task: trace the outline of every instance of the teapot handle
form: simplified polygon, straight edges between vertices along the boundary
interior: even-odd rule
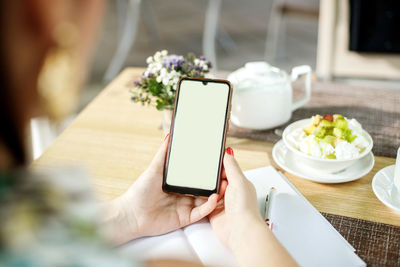
[[[291,74],[291,81],[293,82],[298,79],[300,75],[306,75],[305,80],[305,96],[292,104],[292,111],[294,111],[304,105],[310,100],[311,96],[311,67],[308,65],[300,65],[302,66],[297,66],[292,69]]]

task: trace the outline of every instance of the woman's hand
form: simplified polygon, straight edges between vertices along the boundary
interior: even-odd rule
[[[245,177],[233,156],[233,150],[229,147],[224,157],[224,168],[227,180],[223,180],[221,186],[221,195],[224,195],[224,200],[219,201],[217,207],[209,216],[210,222],[219,239],[226,245],[232,249],[240,266],[297,266],[297,264],[285,249],[279,242],[263,221],[259,213],[255,188]]]
[[[263,224],[263,221],[259,213],[255,188],[247,179],[244,175],[234,157],[232,148],[228,148],[224,156],[224,169],[227,180],[223,180],[221,186],[221,195],[224,195],[224,201],[219,201],[216,208],[209,216],[210,222],[219,239],[227,246],[231,248],[235,245],[236,242],[241,242],[241,236],[245,231],[249,229],[249,223],[251,224],[256,223]]]
[[[162,191],[162,186],[164,163],[168,144],[169,136],[167,136],[150,165],[146,170],[131,186],[123,195],[109,203],[103,205],[106,219],[111,225],[114,243],[120,244],[139,237],[146,236],[152,236],[167,233],[198,221],[212,212],[217,205],[218,195],[214,194],[207,199],[203,198],[168,194]]]

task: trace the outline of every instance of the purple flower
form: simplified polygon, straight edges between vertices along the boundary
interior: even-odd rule
[[[162,59],[162,65],[168,69],[169,71],[173,69],[177,69],[179,67],[183,64],[185,60],[183,56],[174,55],[170,55],[163,58]]]

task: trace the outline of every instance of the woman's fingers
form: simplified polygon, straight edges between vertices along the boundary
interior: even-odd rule
[[[231,155],[227,153],[225,153],[224,158],[224,167],[228,182],[231,183],[236,183],[242,180],[243,179],[243,175],[242,171],[239,166],[233,155]]]
[[[189,224],[191,224],[200,220],[208,215],[214,210],[217,205],[218,199],[218,194],[213,194],[208,198],[207,202],[204,203],[198,206],[193,208],[189,216],[190,216],[189,220]]]
[[[222,167],[221,178],[226,179],[227,178],[226,175],[225,169],[223,165]]]
[[[164,164],[168,146],[169,139],[170,137],[168,133],[165,137],[163,142],[155,156],[152,161],[149,167],[150,168],[153,170],[160,171],[162,172],[164,168]]]
[[[225,192],[228,185],[228,183],[226,179],[222,180],[221,182],[219,194],[218,200],[222,199],[223,197],[224,199]]]

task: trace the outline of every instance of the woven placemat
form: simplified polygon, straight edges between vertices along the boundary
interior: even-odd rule
[[[374,222],[331,214],[321,213],[356,250],[357,255],[367,263],[367,266],[400,266],[400,227],[391,225]]]
[[[282,130],[289,124],[294,121],[310,117],[316,114],[341,114],[349,118],[355,118],[361,123],[363,127],[372,137],[374,141],[373,151],[375,155],[391,157],[396,157],[397,148],[400,146],[400,90],[390,89],[367,88],[340,84],[330,83],[314,82],[312,86],[312,96],[310,102],[305,106],[294,112],[290,121],[284,125],[276,128]],[[236,137],[240,137],[272,142],[278,141],[281,137],[275,133],[275,129],[259,131],[240,128],[231,123],[228,135]],[[295,99],[301,94],[302,88],[298,84],[294,84],[294,97]]]

